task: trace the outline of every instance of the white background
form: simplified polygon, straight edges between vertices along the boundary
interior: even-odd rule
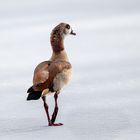
[[[22,1],[16,0],[1,0],[0,3],[0,140],[17,140],[21,139],[28,140],[64,140],[139,140],[140,138],[140,9],[140,0],[119,0],[115,1],[109,0],[73,0],[69,1],[63,0],[56,1],[52,0],[49,2],[46,0],[26,0]],[[69,23],[78,36],[68,36],[65,40],[65,47],[73,67],[73,77],[71,83],[62,92],[59,97],[59,112],[57,121],[65,124],[60,127],[47,127],[47,121],[41,100],[27,102],[26,99],[27,96],[26,91],[32,84],[32,79],[33,71],[36,65],[41,62],[49,59],[51,55],[51,48],[49,40],[51,29],[61,22],[65,22]],[[53,96],[50,96],[46,98],[50,106],[50,110],[52,113],[53,105]]]

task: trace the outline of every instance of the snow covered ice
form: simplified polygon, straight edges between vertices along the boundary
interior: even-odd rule
[[[139,6],[140,2],[137,0],[121,0],[115,1],[107,0],[98,2],[94,0],[81,1],[79,0],[72,0],[68,2],[60,0],[59,4],[54,1],[48,2],[44,0],[37,1],[29,0],[20,1],[14,0],[10,1],[0,1],[0,59],[0,107],[0,140],[15,140],[19,139],[32,140],[56,140],[60,139],[73,140],[140,140],[140,15]],[[49,59],[51,54],[51,47],[49,41],[50,33],[53,27],[62,21],[68,22],[77,34],[77,36],[68,36],[65,40],[65,47],[73,67],[73,77],[70,83],[61,93],[59,97],[59,111],[57,121],[65,124],[60,127],[48,127],[44,109],[41,100],[28,102],[26,100],[27,95],[26,92],[32,82],[33,71],[36,65],[40,62]],[[52,113],[53,105],[53,97],[51,96],[46,98],[50,106],[50,110]]]

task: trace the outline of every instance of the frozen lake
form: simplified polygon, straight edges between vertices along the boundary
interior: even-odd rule
[[[14,0],[10,2],[7,0],[0,3],[0,7],[1,11],[0,16],[0,57],[0,72],[0,91],[1,95],[0,102],[0,140],[15,140],[19,139],[32,140],[55,140],[59,139],[74,140],[139,140],[140,134],[140,13],[138,4],[140,4],[139,0],[119,1],[114,3],[110,0],[102,3],[97,3],[97,1],[91,0],[81,2],[80,0],[68,2],[61,0],[58,7],[54,1],[48,3],[43,0],[39,3],[33,0],[21,2]],[[47,127],[47,121],[41,100],[28,102],[26,100],[26,92],[32,81],[33,70],[39,62],[50,59],[51,49],[49,41],[50,33],[53,27],[61,21],[67,22],[72,26],[77,35],[76,37],[70,36],[65,39],[65,47],[73,67],[73,77],[70,83],[62,92],[59,97],[59,112],[57,121],[65,124],[60,127]],[[52,112],[53,102],[53,97],[51,96],[46,98],[50,106]]]

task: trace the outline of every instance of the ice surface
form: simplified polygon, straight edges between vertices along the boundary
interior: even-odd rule
[[[27,0],[20,2],[16,0],[10,1],[0,1],[0,58],[0,72],[0,96],[0,140],[17,140],[21,139],[28,140],[64,140],[139,140],[140,138],[140,15],[139,6],[140,2],[138,0],[130,1],[123,0],[115,1],[107,0],[98,2],[94,0],[83,1],[77,0],[68,1],[60,0],[59,4],[54,1],[48,2],[44,0],[37,1]],[[59,97],[59,112],[57,121],[65,124],[59,127],[47,127],[47,121],[41,100],[28,102],[26,100],[26,91],[31,84],[32,80],[33,71],[36,65],[40,62],[49,59],[51,53],[51,49],[49,41],[50,32],[53,27],[61,21],[69,22],[77,34],[76,37],[70,36],[66,38],[65,43],[66,50],[73,66],[73,77],[71,83],[62,92]],[[50,110],[52,113],[53,105],[53,96],[46,98],[50,106]]]

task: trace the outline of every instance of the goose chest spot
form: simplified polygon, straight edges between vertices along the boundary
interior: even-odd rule
[[[55,85],[53,87],[54,91],[59,91],[70,81],[72,73],[72,68],[68,69],[65,69],[61,72],[57,74],[53,81],[53,85]]]

